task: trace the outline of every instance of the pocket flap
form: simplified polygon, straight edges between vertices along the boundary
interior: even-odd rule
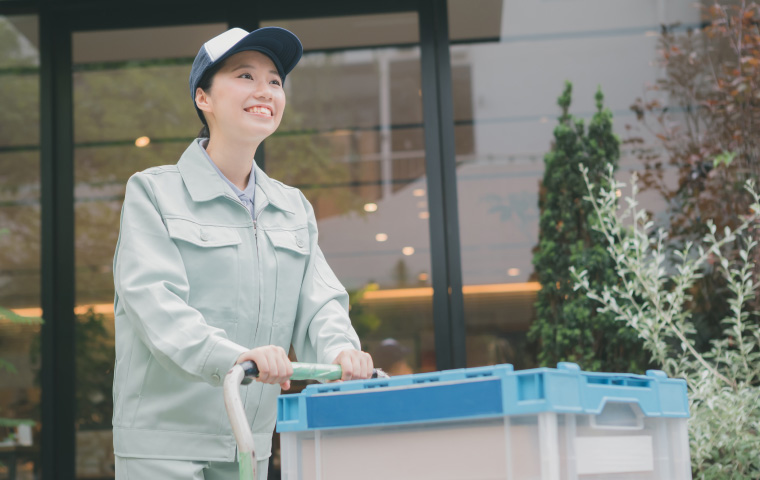
[[[275,247],[276,248],[286,249],[300,254],[307,255],[310,251],[309,244],[308,229],[305,228],[290,231],[280,230],[265,231]]]
[[[214,226],[200,225],[194,222],[188,220],[176,218],[166,218],[166,224],[171,238],[185,241],[201,247],[216,247],[237,245],[243,243],[236,228],[232,227]]]

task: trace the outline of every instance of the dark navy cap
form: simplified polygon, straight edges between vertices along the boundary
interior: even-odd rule
[[[193,103],[195,106],[195,92],[204,73],[210,68],[236,53],[249,50],[258,51],[268,56],[273,62],[283,82],[288,74],[297,64],[303,53],[303,47],[297,36],[288,30],[278,27],[264,27],[249,33],[240,28],[233,28],[207,41],[200,49],[193,63],[189,79],[190,92]],[[203,115],[196,105],[196,111],[204,124],[206,123]]]

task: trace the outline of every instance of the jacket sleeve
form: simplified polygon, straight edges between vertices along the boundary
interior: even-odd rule
[[[301,198],[307,211],[310,243],[310,255],[305,272],[300,294],[293,335],[293,345],[297,358],[303,362],[332,363],[341,351],[348,349],[361,350],[360,341],[352,325],[348,314],[349,298],[348,294],[329,266],[318,244],[318,229],[312,206],[301,193]]]
[[[152,187],[151,174],[139,173],[132,176],[128,182],[121,217],[120,231],[114,261],[114,279],[116,294],[116,310],[122,307],[136,334],[160,364],[168,370],[189,380],[206,382],[219,386],[224,375],[234,364],[239,355],[248,349],[228,339],[225,331],[208,325],[199,311],[188,305],[189,285],[182,257],[174,241],[170,238],[161,216]]]

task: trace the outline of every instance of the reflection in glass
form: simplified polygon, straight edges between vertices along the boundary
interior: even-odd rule
[[[40,180],[39,121],[39,53],[37,49],[37,16],[0,16],[0,138],[0,477],[13,475],[17,478],[33,478],[39,466],[39,451],[41,426],[39,377],[40,357]]]
[[[699,11],[688,1],[650,2],[645,6],[637,0],[556,2],[526,2],[514,0],[491,0],[480,2],[482,8],[475,9],[465,0],[448,0],[449,9],[460,229],[467,338],[468,366],[512,362],[517,369],[532,366],[534,355],[524,336],[535,315],[533,305],[540,285],[533,278],[532,251],[538,242],[538,195],[544,168],[543,157],[551,147],[552,133],[560,113],[556,101],[567,79],[574,84],[572,113],[589,119],[594,111],[594,93],[600,84],[605,94],[605,103],[613,112],[616,132],[625,138],[625,125],[635,121],[629,107],[657,77],[657,69],[649,64],[655,53],[656,39],[650,33],[659,31],[659,24],[678,20],[690,25],[699,21]],[[631,152],[623,150],[619,170],[622,178],[641,165]],[[659,204],[648,198],[646,207],[656,211]]]
[[[266,169],[272,177],[300,188],[313,205],[320,229],[320,245],[337,276],[351,293],[351,317],[366,350],[373,353],[384,339],[392,337],[409,349],[411,366],[415,371],[436,369],[433,345],[429,234],[426,213],[426,185],[420,89],[419,48],[388,48],[330,53],[307,53],[287,81],[288,105],[280,130],[266,143]]]

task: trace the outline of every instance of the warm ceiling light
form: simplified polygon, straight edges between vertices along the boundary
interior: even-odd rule
[[[373,212],[377,211],[378,208],[376,204],[374,203],[368,203],[364,205],[364,210],[367,212]]]
[[[423,219],[428,219],[429,217],[429,212],[425,211],[418,213],[418,218]]]
[[[384,233],[379,233],[375,235],[375,240],[379,242],[384,242],[388,239],[388,235]]]
[[[412,192],[415,197],[421,197],[425,196],[425,190],[423,189],[414,189],[413,192]]]
[[[424,282],[428,280],[428,274],[423,272],[418,275],[418,280],[422,282]]]
[[[150,138],[146,136],[141,136],[135,140],[135,144],[136,146],[141,148],[147,146],[150,142]]]
[[[413,255],[415,251],[413,247],[409,246],[402,248],[402,253],[407,256]]]
[[[616,197],[620,198],[622,195],[622,191],[619,189],[618,189],[615,191]]]
[[[520,270],[517,268],[509,268],[507,272],[508,275],[512,277],[516,276],[520,274]]]

